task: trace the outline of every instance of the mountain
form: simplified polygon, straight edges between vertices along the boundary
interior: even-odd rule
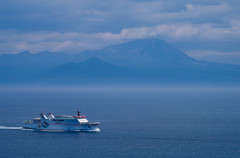
[[[81,63],[70,63],[64,64],[56,68],[51,70],[44,74],[44,78],[48,78],[51,79],[60,78],[64,80],[78,81],[79,80],[95,80],[104,79],[106,80],[111,79],[115,79],[132,76],[131,75],[131,70],[127,68],[120,66],[114,65],[103,61],[95,57],[93,57]]]
[[[197,62],[196,61],[196,60],[188,56],[178,49],[173,46],[162,40],[156,39],[138,39],[140,40],[136,40],[129,42],[121,44],[110,46],[100,50],[94,51],[87,51],[80,53],[76,55],[75,54],[76,58],[87,58],[95,56],[104,61],[114,64],[127,66],[146,67],[151,67],[153,68],[157,66],[166,65],[180,65],[185,64],[190,65]]]
[[[58,66],[64,63],[70,62],[71,60],[70,56],[65,53],[58,53],[44,52],[40,52],[36,54],[33,54],[27,51],[16,54],[6,54],[0,55],[0,61],[1,65],[10,66],[23,69],[30,72],[34,71],[38,70],[36,71],[44,70]]]
[[[64,53],[57,53],[43,52],[35,54],[24,52],[18,54],[4,55],[0,55],[0,83],[53,83],[70,84],[93,83],[136,83],[140,84],[145,83],[153,84],[178,83],[220,83],[239,84],[240,78],[240,66],[236,65],[215,63],[203,61],[199,61],[188,56],[183,52],[165,41],[157,39],[140,39],[121,44],[109,46],[100,50],[79,52],[81,53],[72,55],[68,55]]]
[[[27,51],[22,52],[17,54],[4,54],[0,56],[0,63],[4,65],[20,65],[29,64],[46,63],[54,63],[65,60],[67,55],[68,54],[62,53],[56,53],[44,52],[40,52],[36,54],[33,54]]]

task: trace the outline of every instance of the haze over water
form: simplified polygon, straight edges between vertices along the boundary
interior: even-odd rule
[[[54,157],[129,157],[170,157],[177,158],[182,157],[217,158],[221,157],[234,158],[240,157],[240,105],[240,89],[236,88],[150,88],[41,88],[37,89],[31,88],[1,88],[0,91],[0,153],[1,157]],[[76,115],[76,110],[80,109],[82,113],[86,115],[89,121],[101,121],[100,133],[58,132],[43,132],[25,131],[20,129],[22,121],[38,117],[42,104],[44,107],[44,114],[50,112],[56,115],[64,114],[69,115]]]

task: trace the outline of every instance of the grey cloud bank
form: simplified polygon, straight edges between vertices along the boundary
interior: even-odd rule
[[[199,57],[201,53],[207,52],[211,54],[212,59],[217,52],[227,55],[231,63],[232,51],[237,55],[232,58],[234,61],[240,52],[240,22],[239,18],[240,12],[238,8],[240,2],[231,0],[229,1],[218,0],[208,1],[197,1],[193,0],[187,1],[179,1],[175,0],[167,1],[160,0],[156,1],[128,1],[124,0],[116,1],[99,1],[95,0],[83,1],[78,1],[74,0],[68,1],[59,0],[47,1],[33,1],[25,0],[21,1],[7,0],[9,1],[2,0],[0,8],[0,53],[16,53],[27,50],[34,53],[45,51],[76,53],[89,49],[98,49],[113,44],[122,43],[130,40],[154,37],[161,38],[168,41],[183,50],[187,52],[194,57]]]

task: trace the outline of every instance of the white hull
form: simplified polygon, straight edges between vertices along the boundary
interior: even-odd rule
[[[23,124],[23,128],[25,129],[29,129],[43,131],[83,131],[94,132],[98,132],[101,130],[97,127],[101,123],[97,122],[88,122],[88,120],[84,117],[86,116],[57,116],[55,117],[51,114],[49,114],[49,118],[48,118],[43,114],[41,114],[42,118],[36,118],[31,121],[24,121]]]
[[[40,124],[28,123],[24,123],[23,126],[24,129],[30,129],[44,131],[86,131],[95,132],[99,132],[100,130],[97,126],[97,125],[80,124],[74,125],[61,125],[53,124],[49,124],[48,127],[44,127]]]

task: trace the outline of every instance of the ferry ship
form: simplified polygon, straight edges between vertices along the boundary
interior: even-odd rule
[[[59,116],[55,116],[51,113],[47,113],[48,117],[43,113],[40,114],[41,117],[39,118],[33,118],[33,120],[24,121],[23,124],[23,129],[29,129],[43,131],[82,131],[95,132],[99,132],[100,130],[97,126],[101,123],[97,122],[89,122],[86,117],[87,116],[80,115],[80,111],[78,111],[77,114],[77,116],[69,116],[63,115]]]

